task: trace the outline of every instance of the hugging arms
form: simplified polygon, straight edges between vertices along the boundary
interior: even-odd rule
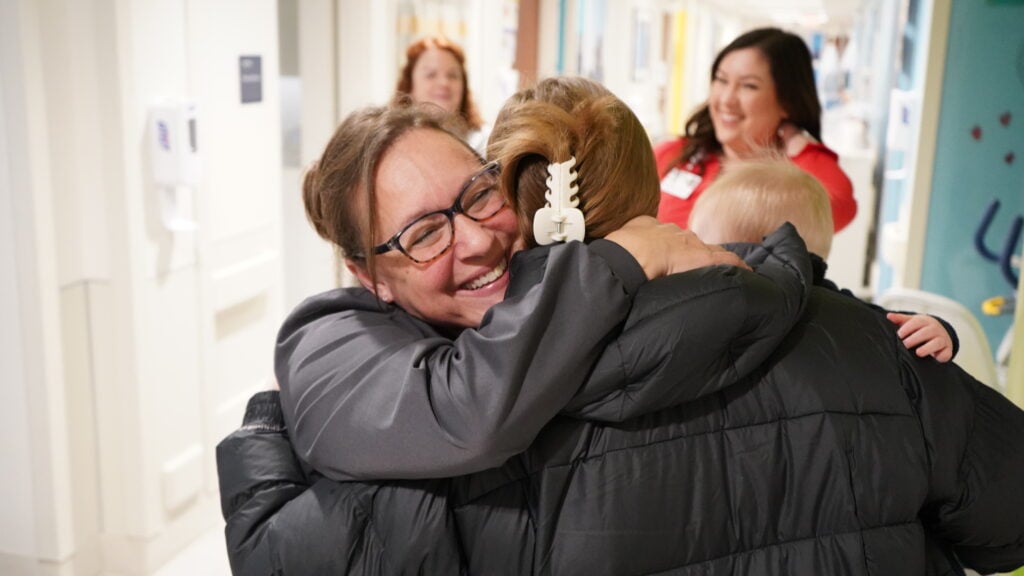
[[[376,198],[381,230],[360,243],[341,237],[344,231],[374,229],[364,220],[359,226],[314,222],[344,247],[365,288],[335,291],[305,302],[286,323],[280,339],[289,350],[277,373],[284,389],[284,417],[302,458],[336,478],[362,478],[364,482],[337,482],[312,474],[286,449],[280,424],[262,421],[229,437],[218,452],[233,568],[239,573],[322,573],[316,567],[372,573],[435,572],[507,573],[683,570],[733,574],[741,562],[791,573],[805,565],[854,566],[866,555],[882,555],[899,574],[938,564],[964,535],[949,529],[951,512],[968,518],[978,509],[1008,519],[1018,503],[992,511],[992,500],[962,501],[968,486],[950,468],[929,472],[929,462],[954,461],[976,466],[977,446],[1020,451],[1005,435],[1017,430],[1016,412],[981,392],[951,366],[941,376],[969,392],[957,408],[916,388],[917,363],[878,315],[810,287],[810,264],[799,237],[784,229],[747,257],[757,274],[734,267],[702,268],[645,282],[652,259],[596,239],[521,252],[514,257],[517,219],[466,211],[461,192],[482,164],[450,142],[418,137],[437,128],[398,123],[405,129],[382,145],[379,175],[410,174],[390,191],[386,179],[352,188]],[[556,78],[512,102],[515,118],[538,117],[537,125],[558,124],[565,138],[529,137],[526,145],[554,147],[510,153],[503,176],[518,181],[508,208],[521,214],[537,210],[518,199],[529,198],[533,169],[564,161],[568,151],[578,160],[579,200],[590,230],[604,219],[630,219],[653,206],[634,199],[601,212],[630,186],[657,197],[643,166],[639,123],[604,90],[583,81]],[[929,409],[958,423],[977,411],[980,397],[1005,426],[975,446],[974,427],[951,426],[952,439],[938,444],[922,421]],[[430,263],[411,260],[401,229],[439,211],[447,244]],[[991,562],[997,546],[1012,563],[1018,534],[1004,530],[982,542],[974,562]],[[993,477],[1021,478],[1016,459],[979,463]],[[330,145],[312,183],[346,181],[326,160],[334,157]],[[395,231],[399,249],[381,252],[376,271],[368,258]],[[332,201],[307,193],[315,214],[336,214]],[[878,480],[890,477],[906,480],[895,503]],[[782,524],[760,515],[765,494],[788,496],[767,499]],[[371,152],[388,130],[373,130],[374,137],[357,138]],[[499,118],[496,142],[517,151],[513,137],[502,139]],[[399,193],[421,192],[416,210]],[[938,546],[922,544],[936,532],[945,538]],[[345,451],[327,444],[357,438]],[[409,181],[432,184],[410,192]],[[809,297],[815,314],[801,314]],[[867,462],[885,463],[876,474]],[[1013,497],[999,489],[990,498]],[[616,171],[616,159],[632,168]]]

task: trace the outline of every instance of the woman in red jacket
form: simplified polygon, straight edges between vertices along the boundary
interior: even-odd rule
[[[684,136],[656,145],[655,152],[662,190],[658,214],[659,220],[687,227],[690,211],[703,190],[717,177],[725,160],[755,156],[767,148],[781,149],[797,165],[818,179],[829,193],[836,232],[853,221],[856,211],[851,182],[839,166],[837,155],[821,143],[820,125],[821,109],[815,86],[810,51],[799,36],[774,28],[763,28],[750,31],[738,37],[718,54],[712,66],[709,99],[686,122]]]

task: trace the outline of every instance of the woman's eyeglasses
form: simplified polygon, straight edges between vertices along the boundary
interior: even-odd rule
[[[460,213],[477,222],[487,220],[506,206],[506,202],[498,187],[500,164],[491,161],[464,183],[454,203],[450,208],[424,214],[407,225],[385,242],[373,248],[373,252],[379,255],[395,249],[417,263],[427,263],[439,257],[452,245],[454,236],[454,216]]]

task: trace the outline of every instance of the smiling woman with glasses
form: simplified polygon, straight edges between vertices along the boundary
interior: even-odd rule
[[[579,389],[590,366],[629,313],[634,293],[647,279],[711,264],[744,265],[734,254],[703,244],[691,233],[657,223],[651,216],[630,217],[617,213],[619,224],[606,230],[608,240],[573,242],[512,259],[525,246],[516,210],[505,210],[511,196],[498,185],[503,172],[496,161],[484,165],[476,152],[450,132],[434,108],[402,103],[356,111],[339,126],[320,159],[307,171],[302,189],[308,218],[321,236],[335,244],[362,287],[333,290],[310,298],[291,314],[280,330],[275,365],[285,414],[299,455],[319,471],[336,479],[421,478],[467,473],[497,465],[522,450]],[[657,180],[652,180],[645,209],[631,214],[654,214]],[[515,299],[504,299],[519,276]],[[525,265],[529,261],[529,273],[513,274]]]
[[[309,299],[295,310],[280,330],[276,365],[282,397],[251,400],[244,428],[218,445],[218,466],[229,553],[234,574],[668,574],[956,574],[958,557],[987,572],[1024,564],[1024,412],[954,366],[923,361],[901,344],[885,316],[825,287],[809,286],[812,264],[794,227],[785,224],[759,244],[742,246],[754,271],[715,265],[642,282],[673,270],[662,257],[699,256],[671,264],[730,261],[685,233],[642,217],[656,208],[658,181],[643,126],[621,100],[587,79],[552,78],[511,98],[499,115],[488,153],[502,164],[502,189],[512,210],[502,210],[486,183],[496,174],[445,132],[406,121],[405,112],[370,109],[345,120],[315,171],[306,201],[320,201],[310,218],[323,230],[349,228],[320,219],[320,214],[351,214],[353,249],[368,251],[399,229],[390,242],[431,261],[417,262],[396,249],[374,255],[380,272],[376,284],[363,272],[364,288],[332,291]],[[575,209],[585,221],[585,243],[535,233]],[[537,246],[508,257],[523,241],[514,229],[532,215]],[[369,162],[339,167],[336,155],[379,149]],[[356,171],[345,212],[334,209],[347,170]],[[339,150],[348,135],[360,144]],[[299,459],[328,477],[309,473]],[[498,300],[482,312],[473,305]]]
[[[692,233],[655,222],[658,182],[645,129],[627,106],[594,82],[565,80],[545,82],[544,100],[557,101],[538,110],[504,114],[491,147],[495,162],[486,164],[423,109],[412,107],[369,108],[347,117],[304,182],[306,213],[321,235],[337,244],[362,287],[335,290],[307,299],[287,319],[279,332],[275,368],[281,388],[280,408],[299,459],[330,479],[375,482],[318,483],[327,493],[311,490],[268,517],[255,508],[275,505],[299,484],[274,474],[270,491],[253,490],[225,464],[221,474],[231,554],[236,573],[264,573],[278,563],[246,550],[276,548],[284,555],[283,573],[355,573],[364,571],[326,555],[362,547],[335,541],[337,535],[358,533],[364,495],[386,517],[373,527],[372,546],[389,559],[385,573],[530,573],[521,563],[501,564],[503,552],[523,549],[529,537],[507,529],[491,566],[466,572],[452,567],[467,557],[452,548],[446,484],[406,482],[471,474],[512,462],[560,412],[620,419],[649,412],[699,391],[714,389],[711,376],[728,356],[729,372],[749,370],[770,353],[799,313],[808,263],[799,239],[791,237],[775,246],[782,259],[753,274],[735,254],[701,242]],[[529,225],[545,203],[552,223],[562,217],[556,206],[575,206],[586,219],[583,240],[543,245]],[[665,333],[642,321],[639,330],[662,341],[660,346],[638,345],[635,332],[623,333],[641,300],[662,310],[654,321]],[[730,299],[724,312],[689,323],[688,286],[706,297]],[[651,371],[673,375],[652,387],[632,379]],[[251,405],[253,414],[271,414],[279,406],[274,400]],[[665,345],[680,346],[679,355],[648,354]],[[257,475],[279,468],[251,460]],[[508,519],[526,511],[509,500]],[[389,491],[394,478],[410,490]],[[246,449],[236,453],[246,459],[262,452]],[[408,548],[429,552],[402,558]],[[264,528],[274,532],[273,544],[262,536]],[[312,532],[332,540],[320,546]],[[295,515],[297,520],[261,521]],[[492,547],[469,551],[474,557]]]
[[[398,250],[417,263],[427,263],[439,257],[451,246],[454,234],[454,216],[460,213],[477,222],[482,222],[490,218],[508,205],[498,188],[498,177],[500,173],[500,167],[497,162],[490,162],[479,172],[475,174],[463,185],[455,202],[450,208],[425,214],[412,221],[387,241],[372,249],[375,254],[383,254],[392,250]]]

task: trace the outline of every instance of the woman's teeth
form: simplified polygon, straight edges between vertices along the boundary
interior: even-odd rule
[[[507,267],[507,263],[503,260],[494,269],[470,282],[463,285],[464,288],[470,290],[477,290],[495,281],[503,275]]]

